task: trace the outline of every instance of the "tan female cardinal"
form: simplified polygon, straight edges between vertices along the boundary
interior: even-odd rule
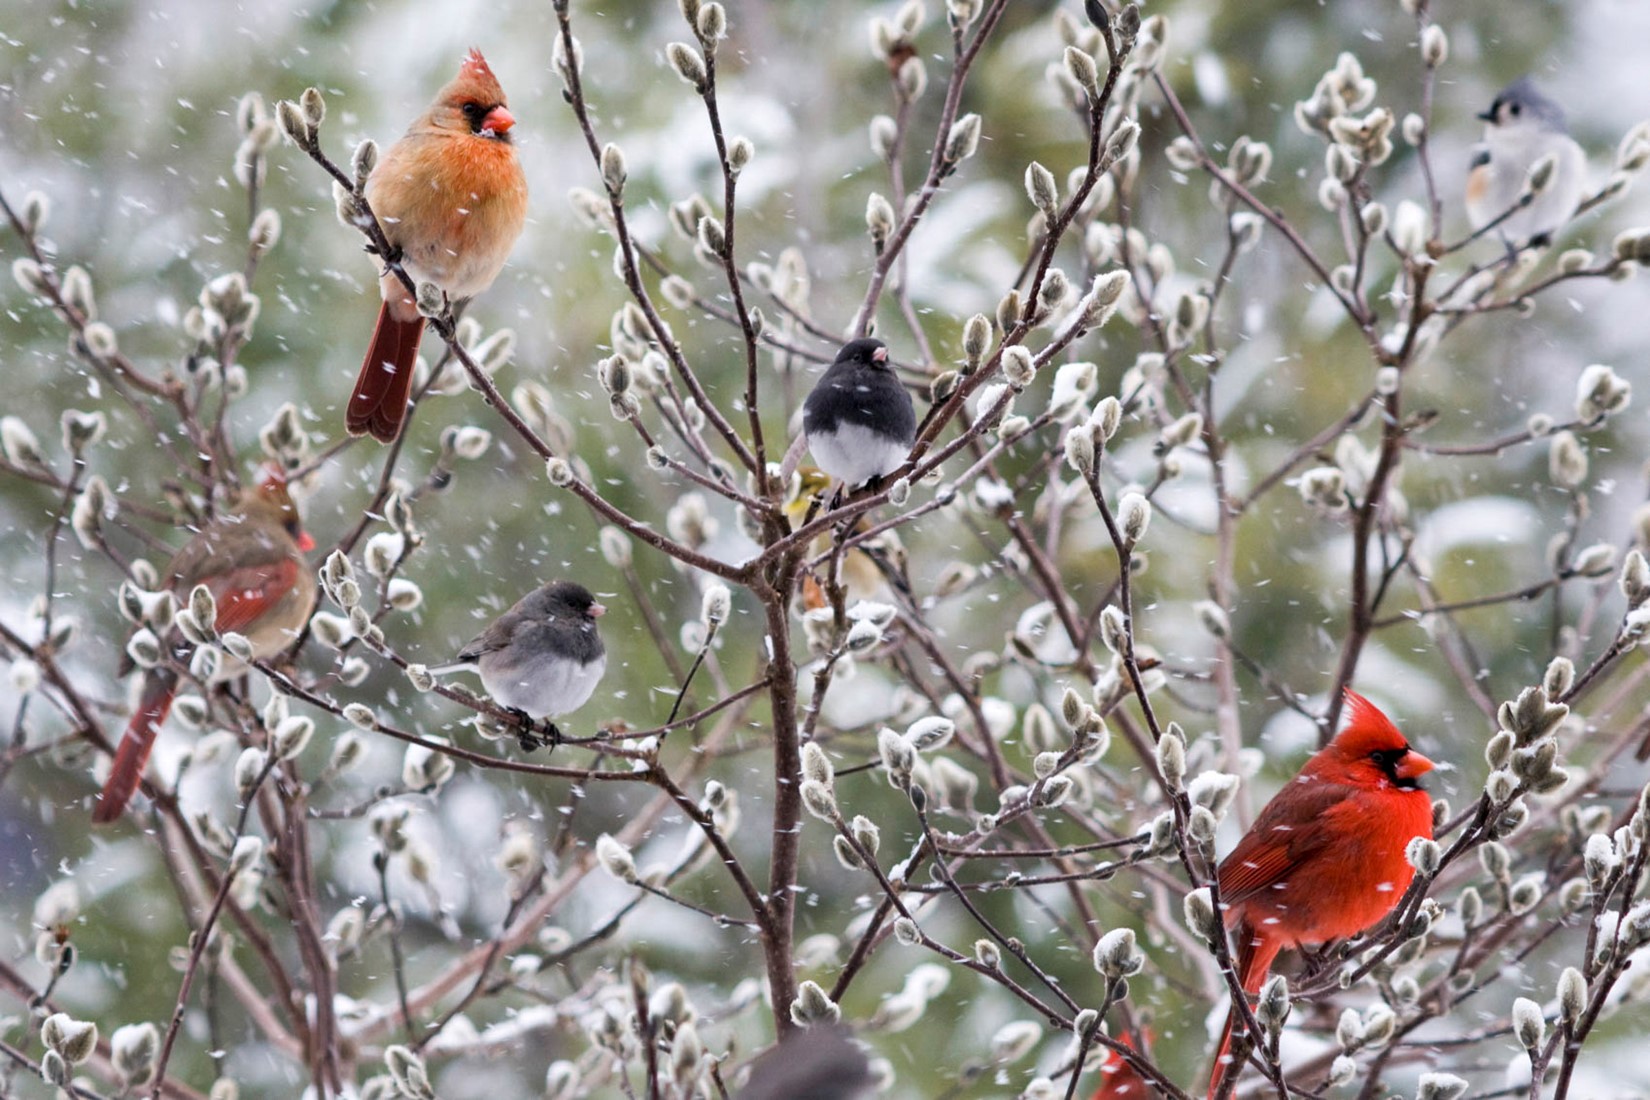
[[[365,184],[365,196],[404,268],[415,284],[432,282],[454,300],[472,297],[492,284],[523,228],[527,202],[526,181],[509,133],[515,122],[500,86],[480,52],[472,49],[435,101],[380,158]],[[424,322],[409,291],[393,272],[384,272],[379,282],[383,303],[371,342],[346,411],[346,428],[352,435],[369,434],[386,443],[395,439],[403,419]]]
[[[1413,838],[1433,836],[1431,801],[1417,780],[1436,765],[1411,747],[1393,723],[1368,700],[1348,689],[1349,720],[1333,741],[1307,761],[1298,775],[1268,803],[1245,836],[1218,867],[1218,882],[1241,988],[1251,996],[1259,991],[1279,950],[1356,935],[1377,924],[1391,912],[1414,878],[1405,850]],[[1237,1012],[1227,1018],[1208,1093],[1213,1098],[1229,1072],[1227,1057]]]
[[[163,581],[182,602],[197,585],[205,585],[216,599],[216,631],[238,633],[247,638],[257,659],[271,657],[290,644],[313,610],[316,599],[316,579],[303,554],[315,545],[303,529],[283,479],[270,475],[255,488],[245,490],[230,511],[207,523],[170,561]],[[145,671],[139,703],[117,749],[114,764],[92,816],[95,823],[116,821],[138,786],[157,733],[168,714],[177,689],[178,675],[166,660]],[[220,667],[220,679],[241,672],[240,662],[226,660]],[[162,644],[173,654],[184,642],[176,632]]]

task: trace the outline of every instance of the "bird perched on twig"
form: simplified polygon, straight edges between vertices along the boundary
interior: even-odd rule
[[[1275,956],[1285,948],[1321,943],[1362,933],[1384,919],[1400,901],[1415,874],[1405,852],[1412,839],[1433,836],[1431,800],[1417,782],[1435,763],[1411,748],[1395,725],[1366,698],[1347,690],[1348,722],[1332,742],[1308,760],[1297,776],[1268,803],[1238,845],[1218,866],[1218,886],[1241,988],[1251,996],[1260,990]],[[1210,1084],[1211,1098],[1239,1067],[1228,1065],[1228,1053],[1239,1012],[1234,1008],[1225,1025]]]
[[[499,84],[480,52],[472,48],[453,80],[441,89],[433,103],[380,158],[365,183],[364,193],[395,254],[385,260],[397,259],[415,284],[434,283],[453,301],[472,297],[491,286],[524,226],[527,203],[526,181],[510,135],[515,122]],[[353,436],[369,433],[382,442],[392,441],[401,429],[424,322],[412,294],[392,270],[380,276],[382,304],[374,334],[346,411],[346,427]]]
[[[453,662],[428,669],[434,675],[469,669],[478,673],[486,692],[500,705],[516,713],[521,720],[523,749],[531,750],[538,744],[526,730],[533,720],[557,717],[578,709],[589,699],[604,674],[607,656],[595,622],[607,611],[585,587],[569,581],[553,581],[526,595],[461,650]],[[560,736],[551,722],[551,738]]]
[[[1509,84],[1496,97],[1488,109],[1477,116],[1485,122],[1484,143],[1475,149],[1466,187],[1466,210],[1473,228],[1481,229],[1492,224],[1510,245],[1543,246],[1574,215],[1586,185],[1586,154],[1569,134],[1563,110],[1526,77]],[[1532,183],[1532,170],[1550,157],[1553,162],[1545,180],[1522,208],[1518,206]]]
[[[889,360],[887,345],[875,338],[860,338],[845,345],[804,402],[803,431],[810,451],[819,467],[851,489],[886,476],[904,464],[915,441],[917,424],[913,402]]]
[[[230,509],[203,526],[168,563],[164,576],[165,588],[184,601],[197,586],[206,586],[215,604],[215,622],[202,625],[222,634],[234,632],[245,637],[255,659],[267,659],[289,646],[315,607],[317,583],[304,555],[315,545],[303,528],[283,477],[271,470],[257,486],[243,490]],[[175,628],[164,641],[161,659],[145,671],[138,705],[118,746],[112,768],[93,814],[95,824],[116,821],[137,789],[159,729],[170,711],[180,676],[168,659],[183,656],[192,648]],[[228,680],[246,670],[242,661],[227,658],[217,665],[213,681]]]

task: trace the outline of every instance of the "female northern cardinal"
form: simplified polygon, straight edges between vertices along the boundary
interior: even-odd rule
[[[1436,765],[1411,747],[1390,720],[1364,697],[1347,690],[1348,722],[1335,739],[1305,763],[1298,776],[1268,803],[1245,836],[1218,868],[1219,891],[1232,937],[1240,986],[1248,995],[1258,993],[1279,950],[1351,936],[1370,928],[1390,913],[1412,881],[1413,870],[1406,857],[1406,846],[1416,837],[1432,838],[1431,801],[1417,779]],[[1227,1056],[1238,1014],[1234,1008],[1225,1026],[1208,1093],[1213,1097],[1229,1072]]]
[[[500,86],[479,51],[471,49],[455,78],[442,89],[431,106],[381,157],[365,183],[365,195],[401,263],[415,283],[432,282],[454,300],[472,297],[492,284],[523,228],[527,201],[526,181],[509,133],[515,122]],[[383,301],[375,331],[346,412],[346,428],[353,435],[369,433],[384,443],[394,440],[402,423],[424,321],[410,292],[393,272],[385,272],[379,281]]]
[[[257,659],[272,656],[290,644],[313,610],[318,586],[303,554],[315,545],[303,529],[283,478],[271,475],[255,488],[245,490],[231,510],[204,526],[172,559],[165,574],[167,588],[184,601],[196,585],[205,585],[215,597],[217,630],[245,635]],[[158,730],[168,714],[177,689],[178,673],[164,660],[145,672],[139,703],[117,749],[114,764],[92,816],[95,824],[116,821],[138,786]],[[218,679],[227,679],[243,670],[239,661],[227,660],[221,664]],[[164,643],[170,652],[185,642],[176,632]]]

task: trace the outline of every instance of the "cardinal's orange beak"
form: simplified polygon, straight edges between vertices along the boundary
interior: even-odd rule
[[[507,133],[515,123],[514,115],[504,106],[498,106],[489,111],[483,120],[483,129],[499,134]]]
[[[1394,772],[1400,779],[1414,779],[1432,770],[1436,767],[1435,763],[1419,752],[1411,748],[1395,763]]]
[[[298,547],[301,551],[306,553],[312,551],[316,545],[313,539],[308,532],[301,530],[298,534],[296,541]]]

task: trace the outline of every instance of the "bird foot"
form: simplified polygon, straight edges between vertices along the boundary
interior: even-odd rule
[[[524,753],[531,753],[541,748],[552,748],[559,744],[562,736],[558,727],[547,719],[540,728],[526,712],[510,707],[512,715],[518,723],[517,733],[519,746]]]

